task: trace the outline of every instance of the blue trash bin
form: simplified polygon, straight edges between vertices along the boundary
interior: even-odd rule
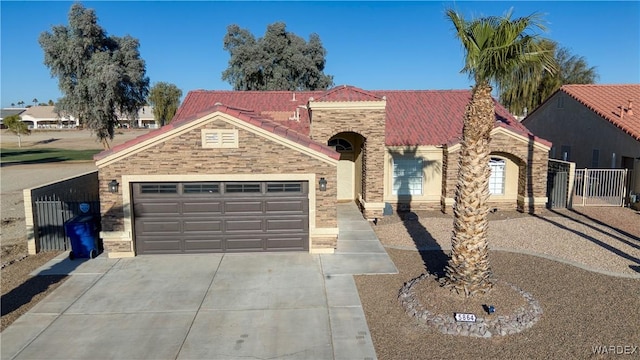
[[[97,255],[97,237],[98,233],[97,220],[95,216],[91,215],[79,215],[67,221],[64,225],[66,235],[70,238],[71,250],[68,257],[72,260],[75,258],[89,258],[94,259]]]

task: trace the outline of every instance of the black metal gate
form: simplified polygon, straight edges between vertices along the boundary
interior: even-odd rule
[[[59,196],[55,195],[49,196],[41,196],[33,201],[34,207],[34,230],[36,241],[36,247],[38,251],[69,250],[70,246],[69,241],[65,234],[64,227],[64,223],[75,216],[82,214],[80,208],[82,204],[88,204],[90,209],[86,212],[95,216],[100,216],[100,206],[99,199],[94,196],[85,196],[83,200],[78,200],[78,195],[75,195],[76,199],[72,200],[61,200]]]
[[[568,206],[569,192],[569,181],[570,163],[556,160],[549,160],[547,184],[547,192],[548,202],[547,206],[550,208],[565,208]]]

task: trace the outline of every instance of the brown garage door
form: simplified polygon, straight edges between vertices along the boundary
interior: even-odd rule
[[[180,183],[133,183],[134,223],[136,250],[138,254],[197,253],[208,252],[277,251],[308,250],[308,182],[184,182]]]

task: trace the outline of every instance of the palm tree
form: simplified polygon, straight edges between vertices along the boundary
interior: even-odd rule
[[[534,27],[544,30],[537,14],[511,20],[511,11],[502,17],[488,17],[467,21],[453,10],[448,10],[446,14],[455,27],[457,38],[461,41],[465,54],[465,65],[462,71],[468,74],[475,81],[470,100],[465,110],[458,176],[456,185],[454,211],[454,229],[452,237],[452,252],[443,281],[445,286],[465,296],[469,296],[490,291],[494,282],[489,262],[487,236],[489,208],[487,202],[489,195],[488,183],[490,176],[489,162],[490,158],[490,133],[496,122],[494,100],[491,95],[493,83],[499,87],[514,74],[524,74],[531,65],[540,64],[549,71],[553,71],[552,55],[538,46],[537,35],[527,33]]]
[[[595,67],[589,67],[584,57],[571,54],[570,50],[560,46],[556,42],[545,39],[538,40],[541,47],[554,54],[554,62],[557,69],[555,73],[545,72],[541,65],[531,67],[527,76],[505,83],[504,87],[499,89],[500,102],[508,107],[512,113],[526,116],[527,112],[536,108],[563,85],[568,84],[590,84],[596,81],[598,75]]]
[[[25,104],[24,101],[20,100],[22,101],[20,101],[17,103],[19,107],[21,107]]]
[[[37,98],[35,98],[31,101],[34,103],[34,106],[37,106],[38,101]]]

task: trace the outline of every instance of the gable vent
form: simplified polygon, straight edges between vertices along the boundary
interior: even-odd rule
[[[238,148],[238,130],[234,129],[203,129],[201,134],[202,146],[204,148]]]

